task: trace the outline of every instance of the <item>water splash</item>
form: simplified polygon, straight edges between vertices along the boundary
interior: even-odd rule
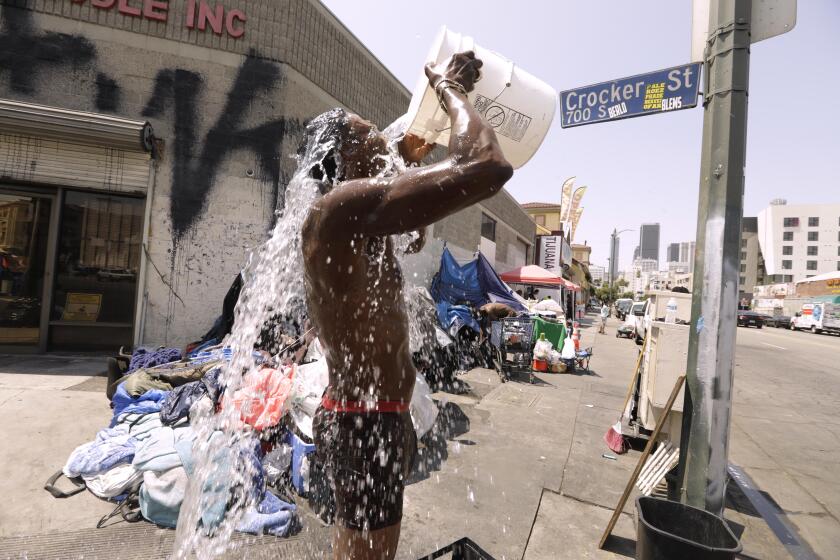
[[[298,156],[298,170],[287,185],[284,209],[278,213],[277,220],[268,240],[252,254],[243,273],[244,284],[235,311],[235,324],[227,343],[232,348],[232,359],[220,376],[220,385],[225,388],[225,395],[231,395],[242,386],[243,378],[256,371],[259,365],[253,351],[265,324],[275,315],[302,326],[306,312],[301,241],[301,228],[311,207],[323,191],[324,182],[330,174],[324,163],[332,156],[340,166],[336,139],[326,113],[308,124],[308,140],[304,150]],[[232,548],[231,536],[247,511],[256,506],[264,490],[259,465],[250,460],[258,443],[257,433],[240,419],[245,411],[232,406],[223,406],[218,412],[210,406],[196,409],[192,422],[196,437],[193,449],[194,465],[177,524],[174,557],[180,560],[194,556],[201,559],[223,555]],[[379,177],[401,173],[407,168],[398,154],[397,143],[404,131],[389,129],[387,136],[389,154],[377,157],[384,161]],[[379,302],[374,296],[370,303],[375,306]],[[381,263],[383,255],[373,255]]]
[[[301,320],[305,312],[305,296],[302,270],[301,227],[310,208],[319,195],[319,182],[310,177],[310,170],[320,165],[336,143],[317,128],[303,155],[299,156],[299,169],[287,186],[285,208],[278,214],[276,223],[267,242],[257,250],[243,272],[244,284],[235,312],[235,325],[228,342],[232,350],[232,359],[219,378],[226,395],[231,395],[242,386],[242,378],[258,368],[253,351],[264,326],[273,315],[280,314],[290,320]],[[192,422],[196,435],[193,453],[195,464],[180,512],[175,544],[175,558],[187,558],[191,553],[201,559],[223,554],[228,549],[231,536],[246,510],[255,506],[262,489],[256,476],[259,467],[247,460],[256,440],[254,431],[241,421],[241,412],[231,405],[216,413],[211,406],[201,411]]]

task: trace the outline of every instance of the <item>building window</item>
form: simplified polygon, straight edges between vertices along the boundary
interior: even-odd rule
[[[818,246],[808,246],[807,249],[807,255],[810,256],[816,256],[818,253]]]
[[[785,231],[787,232],[783,232],[783,241],[793,241],[793,232],[791,231]]]
[[[546,219],[546,215],[536,215],[535,218],[535,223],[540,226],[545,226]]]
[[[783,227],[798,227],[799,225],[799,218],[797,217],[787,217],[783,219]]]
[[[51,330],[51,342],[54,347],[67,346],[95,348],[110,344],[124,344],[127,337],[130,341],[134,317],[134,302],[140,265],[144,203],[143,199],[95,193],[67,191],[63,203],[62,220],[57,249],[56,270],[52,307],[50,317],[55,326]],[[98,323],[110,323],[106,329],[82,328],[78,325],[94,325]]]
[[[809,217],[808,220],[808,226],[811,227],[819,227],[819,217]]]
[[[840,246],[838,246],[838,256],[840,256]]]
[[[495,242],[496,238],[496,221],[482,212],[481,231],[481,236],[485,238]]]
[[[813,231],[809,232],[808,231],[807,240],[810,241],[818,241],[819,233],[820,232]]]
[[[817,270],[817,261],[813,260],[809,260],[807,261],[806,262],[806,269],[809,270]]]
[[[785,270],[791,270],[792,268],[792,261],[790,260],[782,260],[782,269]]]
[[[742,261],[747,259],[747,253],[744,251],[742,251],[740,257]]]
[[[741,240],[741,248],[745,248],[747,244],[747,239],[743,238]]]
[[[740,284],[741,286],[745,285],[746,281],[746,279],[744,276],[740,276],[739,279]]]
[[[741,264],[740,267],[740,272],[746,272],[746,264]]]
[[[840,261],[838,261],[837,264],[837,270],[840,271]]]
[[[792,255],[793,253],[793,246],[783,246],[782,249],[782,254],[785,255]]]

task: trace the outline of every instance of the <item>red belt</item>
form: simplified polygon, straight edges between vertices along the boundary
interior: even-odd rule
[[[355,401],[347,400],[337,401],[330,398],[325,395],[322,400],[322,407],[327,410],[337,412],[360,413],[400,413],[409,411],[410,404],[402,401]]]

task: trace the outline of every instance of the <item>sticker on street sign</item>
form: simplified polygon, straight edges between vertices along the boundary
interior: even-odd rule
[[[561,118],[561,126],[565,128],[577,126],[690,108],[697,106],[700,81],[700,62],[667,69],[560,92]]]

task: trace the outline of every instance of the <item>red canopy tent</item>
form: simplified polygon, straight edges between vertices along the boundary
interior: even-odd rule
[[[501,274],[499,278],[508,283],[512,283],[542,285],[559,286],[571,291],[580,291],[581,287],[555,274],[536,265],[527,265]]]

